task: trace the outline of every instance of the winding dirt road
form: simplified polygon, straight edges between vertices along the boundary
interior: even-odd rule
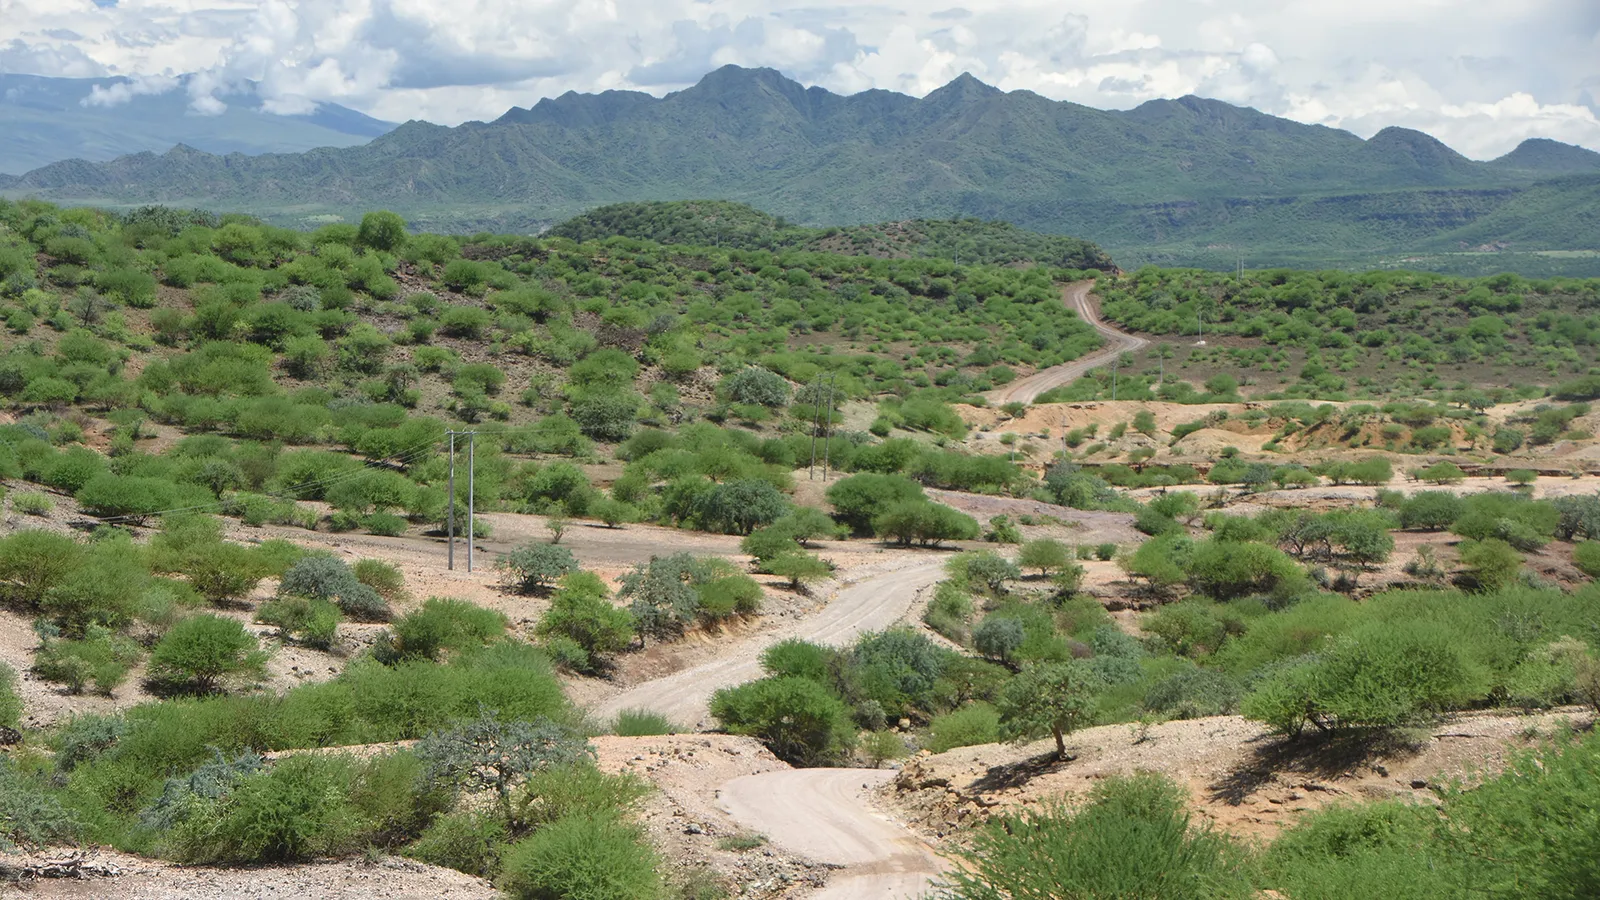
[[[880,786],[893,777],[893,771],[852,769],[799,769],[745,776],[726,783],[719,792],[721,807],[743,826],[766,835],[773,844],[825,863],[845,866],[821,891],[809,896],[807,900],[909,900],[923,896],[943,868],[942,861],[929,846],[903,827],[872,811],[864,795],[868,789]]]
[[[716,690],[761,678],[760,655],[769,645],[785,639],[797,638],[834,647],[847,644],[860,634],[889,627],[906,615],[920,590],[939,580],[944,559],[936,554],[909,555],[892,568],[841,588],[822,610],[777,633],[730,646],[725,654],[715,660],[631,688],[591,708],[595,718],[604,723],[626,709],[649,709],[678,724],[698,728],[708,716],[708,702]]]
[[[1098,309],[1091,301],[1090,294],[1095,282],[1083,281],[1067,285],[1062,292],[1062,300],[1106,339],[1106,346],[1074,361],[1046,369],[990,392],[986,395],[992,405],[998,406],[1011,402],[1030,403],[1046,390],[1071,383],[1090,370],[1109,363],[1122,353],[1135,351],[1147,345],[1147,340],[1123,332],[1106,324],[1099,318]]]

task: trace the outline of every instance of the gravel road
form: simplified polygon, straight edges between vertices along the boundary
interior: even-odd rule
[[[903,618],[916,600],[917,592],[940,579],[944,557],[934,554],[909,556],[895,562],[894,567],[840,588],[821,611],[805,618],[786,629],[729,647],[720,658],[637,686],[609,698],[591,709],[597,721],[606,722],[624,709],[649,709],[681,725],[699,727],[708,720],[708,703],[714,691],[762,677],[759,656],[769,645],[791,637],[831,646],[845,645],[862,633],[886,628]]]
[[[1122,353],[1135,351],[1148,344],[1146,340],[1123,332],[1102,322],[1095,307],[1090,300],[1090,292],[1096,282],[1084,281],[1071,284],[1063,289],[1062,298],[1064,303],[1076,311],[1082,319],[1096,329],[1108,341],[1105,347],[1071,362],[1043,370],[988,393],[990,405],[998,406],[1011,402],[1030,403],[1046,390],[1071,383],[1090,370],[1110,362]]]
[[[718,793],[722,808],[743,826],[766,835],[774,845],[822,862],[847,867],[829,879],[827,886],[807,900],[908,900],[922,896],[942,869],[942,860],[913,833],[871,809],[865,792],[889,781],[896,773],[886,770],[838,769],[799,769],[751,775],[728,781]]]

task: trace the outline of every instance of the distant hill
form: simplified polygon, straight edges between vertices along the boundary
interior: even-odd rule
[[[1594,250],[1600,239],[1568,200],[1600,193],[1600,155],[1554,142],[1531,142],[1493,163],[1469,160],[1421,132],[1390,127],[1367,141],[1345,131],[1299,123],[1197,96],[1153,101],[1127,111],[1102,111],[1021,91],[1003,92],[966,75],[920,99],[877,90],[846,96],[800,85],[773,70],[726,67],[709,74],[696,86],[658,99],[642,93],[568,94],[509,111],[496,122],[447,127],[412,121],[364,146],[287,154],[217,156],[187,146],[100,163],[60,162],[0,183],[0,192],[68,201],[133,205],[156,202],[250,211],[289,224],[317,214],[352,215],[373,207],[395,208],[420,228],[533,232],[593,208],[617,202],[709,198],[743,202],[806,225],[963,218],[1008,221],[1037,232],[1076,235],[1105,247],[1125,266],[1146,261],[1231,265],[1237,257],[1255,265],[1504,245],[1516,250]],[[1536,186],[1555,178],[1569,179],[1561,191]]]
[[[886,258],[941,258],[969,264],[1035,263],[1065,268],[1111,270],[1116,268],[1110,256],[1095,244],[1077,238],[1031,232],[1003,222],[974,219],[948,220],[915,220],[844,227],[810,228],[798,226],[743,204],[726,201],[677,201],[613,204],[590,211],[553,227],[546,235],[583,242],[619,236],[668,244],[749,249],[794,249]]]
[[[103,92],[128,83],[127,78],[76,79],[0,74],[0,173],[19,174],[68,158],[101,161],[143,151],[167,151],[180,143],[217,154],[242,153],[296,152],[319,147],[346,147],[362,144],[393,129],[394,125],[341,106],[325,103],[309,115],[287,116],[263,112],[249,95],[225,97],[229,108],[218,116],[197,115],[188,108],[188,98],[181,86],[163,94],[135,95],[117,105],[87,105],[83,102],[98,88]]]

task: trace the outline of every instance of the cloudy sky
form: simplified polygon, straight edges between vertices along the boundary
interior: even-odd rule
[[[779,0],[32,0],[0,0],[0,71],[61,76],[131,75],[138,81],[97,99],[112,104],[134,91],[188,90],[196,113],[217,112],[227,86],[256,81],[261,104],[272,111],[299,112],[331,100],[388,120],[422,119],[445,124],[496,117],[506,109],[570,90],[641,89],[658,95],[687,86],[723,63],[773,67],[802,82],[848,93],[876,86],[921,96],[967,70],[990,84],[1104,108],[1127,108],[1152,98],[1199,94],[1368,135],[1391,123],[1428,131],[1469,156],[1489,159],[1530,136],[1544,136],[1600,150],[1600,0],[948,0],[958,7],[906,0],[831,6]],[[181,89],[174,75],[198,73]]]

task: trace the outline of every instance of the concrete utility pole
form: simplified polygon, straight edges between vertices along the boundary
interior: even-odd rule
[[[455,526],[455,494],[454,490],[455,474],[455,438],[456,434],[453,430],[446,433],[449,439],[449,471],[447,485],[447,502],[448,506],[447,519],[447,569],[453,570],[454,556]]]
[[[820,428],[821,402],[821,384],[824,376],[819,374],[813,384],[814,398],[813,432],[811,443],[810,468],[808,474],[808,480],[815,480],[816,449],[817,439]]]
[[[475,538],[475,520],[474,516],[475,500],[475,431],[468,432],[469,442],[468,504],[467,529],[467,570],[470,574],[473,570],[473,553]]]

